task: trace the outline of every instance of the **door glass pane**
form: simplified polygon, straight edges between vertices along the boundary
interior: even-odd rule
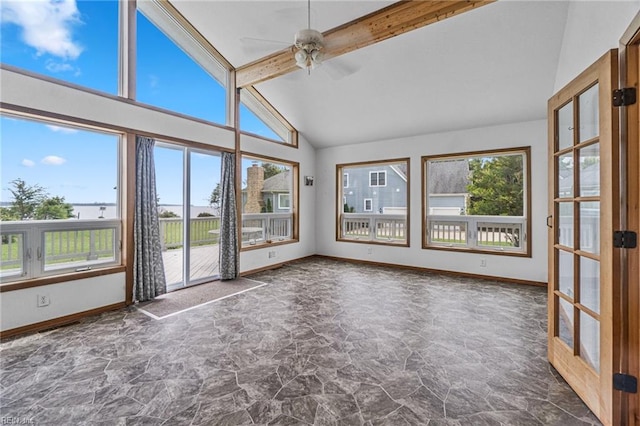
[[[597,313],[600,313],[600,266],[599,261],[584,257],[580,257],[580,303],[586,307]]]
[[[598,136],[599,132],[598,84],[596,84],[579,96],[579,141],[582,142]]]
[[[557,129],[558,151],[573,146],[573,102],[570,102],[557,111]]]
[[[182,150],[156,146],[154,150],[160,233],[162,246],[162,254],[167,285],[178,284],[183,284],[183,246],[184,242],[183,233],[184,224],[182,219],[183,213],[183,154]]]
[[[558,196],[560,198],[568,198],[573,197],[574,192],[573,161],[573,152],[558,156],[558,174],[557,178]]]
[[[574,295],[574,256],[572,253],[561,250],[557,250],[558,256],[558,290],[573,299]]]
[[[597,372],[599,372],[600,362],[600,322],[584,312],[580,311],[580,357],[584,360]]]
[[[218,264],[219,252],[219,225],[220,181],[221,172],[220,156],[197,152],[191,152],[190,171],[190,271],[190,281],[217,276],[219,272]]]
[[[599,165],[600,155],[599,151],[600,147],[598,143],[596,143],[579,150],[579,162],[580,160],[579,174],[580,196],[600,196],[600,170]]]
[[[573,348],[573,305],[563,299],[556,297],[559,301],[558,307],[558,311],[556,316],[558,323],[559,338],[565,343],[571,348]]]
[[[559,221],[558,225],[559,229],[558,236],[558,243],[567,247],[573,248],[574,232],[574,211],[573,213],[574,206],[573,202],[564,202],[559,204]]]
[[[599,230],[600,224],[600,202],[584,202],[579,203],[580,215],[580,249],[591,253],[600,254],[600,243],[599,238],[600,234]]]

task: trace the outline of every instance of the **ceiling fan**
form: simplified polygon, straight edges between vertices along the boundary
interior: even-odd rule
[[[305,69],[309,72],[321,64],[325,54],[322,52],[324,39],[322,34],[318,31],[314,29],[311,29],[311,13],[310,0],[308,0],[308,24],[307,29],[300,30],[295,34],[294,45],[298,50],[294,56],[298,67]]]
[[[341,58],[335,60],[332,57],[330,62],[322,62],[326,59],[323,49],[325,48],[323,34],[319,31],[311,28],[311,1],[307,0],[307,28],[300,30],[295,33],[293,45],[282,41],[245,37],[240,40],[243,45],[244,50],[249,53],[265,52],[269,47],[276,48],[281,48],[289,45],[296,64],[299,68],[307,70],[308,74],[313,70],[322,65],[321,70],[325,72],[332,78],[338,80],[355,72],[359,69],[352,65],[348,64]],[[291,14],[292,7],[279,12]]]

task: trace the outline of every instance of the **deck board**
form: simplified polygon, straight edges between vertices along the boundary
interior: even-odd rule
[[[191,280],[195,280],[208,277],[215,277],[219,275],[219,244],[208,245],[193,247],[190,253],[190,270]],[[182,248],[164,250],[162,254],[167,285],[182,283],[183,280],[182,275],[184,256]]]

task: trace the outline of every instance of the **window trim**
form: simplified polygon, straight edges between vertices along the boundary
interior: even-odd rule
[[[429,250],[441,250],[448,251],[522,257],[532,258],[532,242],[531,225],[532,221],[531,196],[531,146],[526,146],[519,147],[474,151],[424,156],[421,157],[421,182],[422,188],[421,192],[422,202],[422,249]],[[428,162],[438,160],[449,160],[493,156],[512,155],[523,154],[524,178],[523,188],[525,192],[523,203],[523,211],[524,215],[522,228],[524,233],[523,243],[524,247],[522,251],[510,250],[504,250],[481,247],[475,244],[471,248],[468,244],[462,245],[445,245],[429,243],[428,230],[429,223],[428,219],[429,215],[427,179],[428,174],[427,167]],[[483,218],[488,216],[462,216],[471,218],[469,223],[483,222]],[[451,215],[452,219],[462,217]],[[502,218],[497,222],[503,222]]]
[[[343,242],[376,245],[382,245],[396,247],[410,247],[410,239],[411,235],[410,228],[410,213],[411,209],[410,196],[411,192],[410,187],[410,157],[399,158],[359,162],[336,164],[336,222],[335,226],[336,234],[336,241]],[[397,215],[391,220],[403,220],[405,239],[402,243],[392,243],[382,239],[350,239],[342,237],[342,217],[346,200],[346,196],[344,193],[343,178],[345,173],[343,169],[348,168],[361,167],[392,166],[399,163],[406,163],[407,170],[406,177],[406,215]],[[373,211],[364,214],[373,216],[377,215]],[[387,177],[385,174],[385,186],[386,188]],[[345,201],[340,204],[340,200]]]

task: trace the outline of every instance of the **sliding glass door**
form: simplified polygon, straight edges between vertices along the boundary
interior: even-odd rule
[[[220,156],[217,152],[194,149],[166,143],[157,143],[155,150],[155,158],[158,202],[165,274],[169,291],[219,278],[218,256],[219,224],[219,202]]]

